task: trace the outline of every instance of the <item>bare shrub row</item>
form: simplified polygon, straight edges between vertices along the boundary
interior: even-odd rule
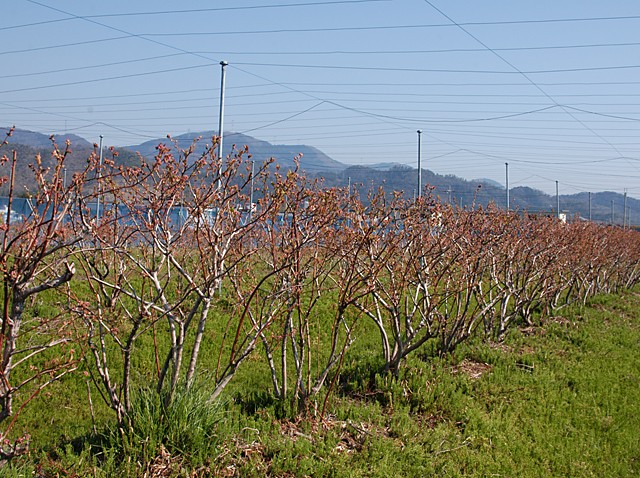
[[[50,382],[77,368],[80,358],[122,426],[129,420],[133,394],[140,383],[151,386],[168,405],[176,394],[204,382],[210,401],[218,400],[241,367],[257,367],[267,375],[275,398],[290,401],[298,411],[323,411],[348,351],[362,334],[377,334],[383,373],[398,373],[406,357],[431,343],[444,355],[476,333],[499,341],[512,326],[528,324],[568,303],[633,286],[640,276],[640,236],[634,231],[583,222],[561,223],[557,219],[503,211],[492,205],[482,210],[447,207],[429,196],[407,202],[401,195],[371,190],[366,198],[345,189],[330,189],[296,171],[280,171],[268,162],[255,168],[246,149],[222,161],[214,154],[215,144],[203,154],[160,145],[153,161],[141,158],[136,166],[119,166],[115,155],[101,162],[97,153],[90,157],[86,170],[63,182],[65,152],[55,148],[51,161],[36,160],[33,167],[39,190],[31,192],[34,213],[12,224],[10,203],[2,229],[0,261],[4,291],[0,352],[0,420],[13,416],[12,398],[25,387],[25,404]],[[58,315],[26,318],[27,299],[48,290],[57,290]],[[56,359],[37,360],[54,348]]]

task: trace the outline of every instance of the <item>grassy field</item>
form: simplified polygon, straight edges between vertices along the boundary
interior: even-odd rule
[[[0,468],[0,476],[256,476],[312,476],[385,477],[391,476],[616,477],[640,476],[640,294],[637,289],[620,295],[599,296],[583,308],[566,308],[540,327],[513,329],[501,344],[489,344],[478,339],[464,344],[444,360],[428,354],[410,357],[397,378],[375,374],[380,364],[366,340],[375,341],[376,337],[362,337],[349,352],[337,389],[323,418],[312,413],[301,419],[268,393],[268,376],[258,367],[245,367],[232,384],[224,402],[211,405],[204,403],[205,384],[175,401],[172,410],[163,410],[153,394],[139,393],[134,410],[140,426],[124,435],[111,430],[113,417],[82,372],[46,389],[20,416],[13,434],[31,434],[31,452]],[[87,403],[91,394],[93,413]],[[254,392],[263,384],[264,393]]]

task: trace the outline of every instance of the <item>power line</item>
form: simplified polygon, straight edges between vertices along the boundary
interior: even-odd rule
[[[569,106],[565,106],[569,109],[588,114],[605,117],[623,120],[628,121],[640,121],[640,119],[636,118],[629,117],[609,114],[596,112]]]
[[[447,164],[461,165],[472,155],[479,156],[473,160],[479,164],[495,164],[499,162],[495,157],[481,157],[477,152],[507,157],[512,162],[513,156],[523,161],[520,168],[533,170],[542,165],[556,166],[568,171],[575,164],[584,165],[585,169],[595,170],[595,164],[609,164],[615,174],[619,162],[630,161],[637,163],[634,154],[637,144],[630,132],[638,130],[630,128],[638,121],[636,117],[638,109],[630,102],[623,104],[629,108],[615,107],[616,103],[598,104],[613,96],[630,98],[637,95],[639,81],[589,81],[590,77],[580,76],[585,81],[565,81],[572,77],[567,74],[558,81],[542,81],[534,83],[546,89],[548,84],[558,86],[548,91],[554,93],[555,102],[552,106],[546,102],[540,105],[550,109],[544,112],[525,108],[529,105],[537,105],[536,100],[546,98],[542,93],[534,95],[524,87],[530,88],[532,83],[523,79],[498,81],[490,77],[485,81],[479,81],[478,75],[463,78],[457,77],[447,78],[442,81],[430,81],[416,82],[396,80],[428,79],[427,75],[402,77],[389,75],[380,77],[392,81],[366,81],[333,83],[334,87],[318,74],[317,83],[304,83],[304,79],[289,76],[286,81],[272,81],[259,76],[264,81],[253,81],[251,86],[235,85],[246,89],[235,90],[238,94],[229,96],[232,100],[231,107],[237,107],[238,114],[237,123],[242,125],[234,130],[247,132],[258,130],[280,131],[292,138],[301,138],[299,133],[322,138],[329,148],[337,142],[333,138],[341,137],[362,138],[351,142],[351,147],[342,147],[350,157],[370,155],[363,147],[376,141],[367,142],[365,138],[392,134],[395,141],[394,152],[402,160],[406,159],[402,138],[403,131],[414,131],[415,127],[407,126],[431,117],[430,129],[434,134],[446,140],[457,134],[459,138],[466,139],[455,149],[456,153],[446,152]],[[110,118],[119,116],[126,125],[119,136],[134,134],[138,124],[146,129],[174,128],[180,123],[191,128],[193,123],[188,118],[207,118],[211,116],[195,116],[212,95],[216,88],[202,88],[179,92],[142,92],[143,97],[153,101],[127,101],[127,99],[142,95],[85,95],[102,103],[100,110],[101,118],[117,122]],[[615,144],[623,154],[618,158],[611,158],[586,134],[588,130],[575,119],[567,116],[561,121],[560,111],[552,108],[573,108],[572,113],[603,134],[601,127],[616,137]],[[59,114],[58,118],[80,121],[73,112],[80,108],[80,98],[69,98],[67,102],[77,106],[71,107],[47,93],[46,105],[54,107]],[[575,44],[577,45],[552,45],[525,47],[511,47],[507,44],[493,50],[500,52],[509,51],[546,50],[564,48],[596,48],[597,43]],[[79,65],[68,71],[81,71],[122,64],[152,61],[152,59],[120,59],[101,65]],[[177,49],[170,45],[156,43],[173,49],[165,58],[187,55],[218,56],[218,54]],[[59,69],[25,74],[19,69],[9,67],[4,71],[15,71],[16,75],[9,75],[6,79],[61,73]],[[393,124],[392,128],[375,133],[353,126],[359,123],[366,123],[374,125]],[[596,64],[597,69],[610,70],[614,72],[638,67],[632,64],[612,66]],[[474,53],[491,50],[476,48],[442,48],[440,53],[451,53],[455,50],[467,50]],[[35,105],[35,94],[26,102],[13,101],[7,108],[14,108],[18,105]],[[438,152],[443,150],[443,145],[434,138],[435,148],[429,150],[434,154],[434,160],[438,160]],[[153,114],[159,110],[152,104],[161,102],[163,98],[167,115]],[[371,107],[350,108],[354,105],[361,105],[365,98],[371,98]],[[518,116],[499,118],[499,113],[508,109]],[[413,50],[402,50],[402,44],[399,48],[389,48],[397,53],[415,54]],[[379,107],[389,102],[398,103],[396,109],[383,109]],[[430,99],[434,107],[421,109],[421,101]],[[436,118],[441,117],[465,121],[449,124]],[[134,109],[139,113],[127,122],[125,114]],[[332,60],[324,62],[310,61],[309,67],[313,67],[312,63],[327,63],[331,66],[341,66]],[[415,108],[403,108],[406,99],[414,100]],[[24,118],[37,115],[42,116],[39,112],[25,110]],[[352,50],[347,45],[342,54],[357,54],[357,48]],[[240,70],[251,75],[260,69],[252,67]],[[120,38],[145,38],[131,33]],[[547,72],[569,73],[565,70],[535,70]],[[576,132],[574,125],[586,130],[584,135]],[[615,132],[613,126],[620,130],[629,132],[625,136]],[[627,85],[627,88],[610,88],[606,85]],[[348,90],[351,85],[355,91],[319,91],[328,89],[337,90]],[[468,109],[452,106],[460,103],[469,105]],[[524,63],[521,72],[534,69]],[[635,44],[619,44],[620,48],[638,46]],[[389,153],[375,152],[371,155],[383,157]],[[372,86],[378,86],[370,94],[365,91]],[[90,123],[80,128],[89,128],[99,123]],[[272,91],[268,86],[280,88],[284,91]],[[110,97],[123,99],[114,101],[108,106]],[[192,117],[182,116],[181,109],[185,114],[196,113]],[[301,100],[295,99],[286,95],[300,95]],[[374,53],[377,47],[373,46],[366,52]],[[205,99],[196,98],[200,92],[204,93]],[[218,62],[209,57],[204,63]],[[307,63],[308,60],[302,60],[290,63]],[[558,94],[557,91],[567,91],[567,95]],[[151,75],[155,72],[147,71],[142,75]],[[312,88],[312,84],[321,84],[319,88]],[[378,55],[388,53],[382,48]],[[311,124],[319,120],[320,127]],[[325,54],[322,52],[311,52],[308,54]],[[350,122],[347,118],[361,118]],[[583,101],[568,98],[586,98]],[[475,116],[477,118],[465,119],[463,117]],[[291,51],[282,54],[297,54]],[[452,139],[450,143],[457,143],[456,139]],[[362,68],[367,66],[363,59]],[[18,86],[29,87],[28,83]],[[293,27],[299,24],[289,22]],[[43,82],[35,87],[45,86]],[[362,146],[363,152],[356,152]],[[258,108],[261,104],[268,108]],[[11,110],[7,110],[11,115],[15,113]],[[76,15],[75,19],[85,18]],[[389,93],[381,91],[384,87]],[[253,112],[247,111],[254,106]],[[465,69],[464,63],[459,69]],[[20,95],[14,95],[18,101]],[[416,85],[415,90],[409,85]],[[477,93],[470,89],[477,88]],[[89,82],[96,81],[92,77]],[[88,104],[87,108],[96,104]]]
[[[68,115],[61,114],[56,112],[50,112],[44,111],[34,108],[24,107],[20,108],[25,109],[41,114],[52,115],[60,118],[89,123],[84,119]],[[132,133],[119,127],[112,124],[101,121],[97,122],[94,122],[89,125],[84,126],[85,128],[90,126],[99,125],[103,125],[113,129],[119,131],[143,137],[156,138],[156,136],[141,134],[143,133]],[[1,104],[7,106],[12,107],[12,105],[7,103],[0,103]]]
[[[20,54],[38,51],[51,50],[51,49],[64,48],[74,46],[82,46],[92,44],[107,42],[124,39],[130,38],[134,36],[130,34],[128,35],[120,36],[102,39],[92,40],[87,40],[57,45],[51,45],[39,47],[35,47],[18,50],[4,51],[0,52],[0,55]]]
[[[184,53],[176,53],[172,54],[169,54],[130,60],[123,60],[115,62],[105,63],[98,65],[87,65],[79,67],[66,67],[60,69],[36,72],[15,74],[6,75],[0,76],[0,79],[16,78],[36,76],[59,73],[68,73],[74,71],[80,71],[121,65],[163,59],[184,55]]]
[[[327,103],[336,105],[344,109],[362,114],[368,116],[414,123],[463,123],[470,122],[491,121],[512,118],[520,116],[538,113],[556,108],[555,105],[537,109],[514,113],[495,116],[477,118],[463,119],[455,119],[451,120],[445,119],[415,118],[406,118],[390,115],[379,114],[350,107],[336,103],[332,101],[327,101]]]
[[[576,121],[581,124],[594,135],[610,146],[617,153],[621,155],[620,151],[610,142],[599,134],[585,123],[578,119],[569,111],[561,105],[550,95],[528,76],[528,73],[521,70],[511,62],[490,47],[485,43],[462,26],[441,10],[436,7],[430,0],[424,0],[424,2],[431,6],[435,10],[473,39],[501,60],[523,76],[529,83],[537,89],[555,105],[561,108]]]
[[[302,28],[261,30],[212,31],[190,32],[177,32],[145,33],[139,34],[146,37],[199,36],[242,35],[251,34],[266,34],[299,33],[334,32],[347,31],[364,31],[410,29],[450,28],[456,26],[462,27],[469,26],[489,26],[512,25],[535,24],[565,23],[576,22],[614,21],[629,20],[636,20],[640,19],[640,15],[633,15],[629,16],[621,16],[601,17],[549,19],[531,20],[494,21],[478,22],[458,22],[454,24],[448,23],[416,24],[386,25],[374,25],[364,26],[342,27]]]
[[[240,133],[235,134],[244,134],[273,126],[279,124],[283,123],[308,112],[322,105],[325,102],[319,102],[311,107],[282,119],[257,127],[246,130]],[[234,135],[230,134],[226,137]]]
[[[281,67],[290,68],[302,68],[325,69],[381,71],[408,72],[451,73],[496,74],[518,75],[539,74],[575,72],[616,70],[640,68],[640,65],[619,65],[592,67],[570,68],[545,69],[525,71],[518,70],[514,71],[504,70],[479,70],[457,69],[419,68],[393,67],[339,65],[299,64],[264,63],[250,62],[236,62],[235,65],[250,66]]]
[[[31,87],[17,88],[8,90],[0,91],[1,94],[39,90],[61,87],[68,86],[73,86],[82,84],[95,83],[120,79],[148,76],[163,73],[168,73],[212,67],[212,64],[201,64],[203,65],[186,66],[175,68],[171,68],[139,73],[133,73],[108,77],[102,77],[84,80],[80,80],[55,84],[42,85]]]
[[[118,28],[78,15],[44,4],[35,0],[25,0],[28,2],[69,16],[78,19],[84,20],[90,23],[124,34],[130,37],[135,37],[157,45],[169,48],[175,51],[177,51],[198,57],[212,62],[219,63],[218,61],[203,55],[197,54],[172,45],[148,38],[141,36],[142,35],[132,33],[122,29]]]
[[[84,19],[107,18],[129,17],[136,16],[146,16],[169,15],[195,13],[205,13],[210,12],[250,10],[313,6],[336,5],[367,3],[381,2],[385,2],[390,0],[337,0],[333,1],[308,2],[296,3],[239,6],[229,7],[223,7],[192,9],[137,12],[129,12],[105,14],[86,15],[81,17]],[[37,22],[25,24],[1,27],[0,31],[64,22],[77,19],[76,15],[71,17]]]
[[[157,96],[174,95],[178,94],[206,92],[214,92],[216,88],[213,87],[209,88],[195,88],[184,90],[178,90],[154,92],[141,92],[125,94],[111,95],[100,95],[79,97],[81,96],[54,98],[26,99],[19,100],[18,103],[24,103],[35,102],[39,103],[46,102],[57,102],[80,101],[102,99],[129,98],[130,97]],[[270,84],[263,84],[259,85],[239,85],[226,87],[227,90],[236,89],[241,89],[254,88],[266,86],[273,86]],[[198,99],[202,99],[200,96]]]
[[[518,74],[522,75],[593,71],[599,71],[629,69],[638,69],[640,65],[618,65],[594,67],[570,68],[535,70],[526,71],[488,70],[443,69],[431,68],[415,68],[359,66],[294,64],[238,62],[234,65],[245,66],[263,66],[270,67],[326,69],[378,71],[411,72],[478,74],[505,74],[509,75]],[[185,69],[191,69],[211,66],[213,63],[201,65],[189,66],[167,69],[163,69],[146,72],[97,78],[72,82],[1,91],[0,93],[6,93],[50,88],[111,80],[179,71]],[[179,53],[157,56],[136,60],[127,60],[100,65],[54,70],[45,72],[11,75],[7,75],[0,78],[5,78],[33,76],[44,74],[97,68],[158,59],[187,54],[193,54],[190,52],[183,52]]]
[[[304,90],[309,94],[324,94],[372,97],[450,98],[541,98],[541,95],[533,94],[491,94],[487,93],[459,94],[420,93],[394,92],[384,93],[349,91],[321,90]],[[94,100],[99,99],[109,99],[146,96],[164,96],[184,93],[205,92],[214,92],[214,87],[185,90],[167,91],[154,93],[144,92],[133,94],[80,97],[25,99],[13,103],[33,103]],[[636,94],[610,93],[590,93],[588,94],[567,94],[555,95],[564,98],[605,98],[614,97],[625,98],[640,97],[640,93]],[[227,95],[228,99],[274,96],[297,94],[299,92],[287,91],[266,92],[262,91],[257,93]],[[184,101],[201,101],[202,97],[189,99],[169,100],[165,99],[152,101],[117,103],[109,102],[109,106],[118,105],[132,105],[141,104],[168,103]],[[440,101],[429,99],[424,101],[430,104],[474,104],[485,105],[494,104],[498,105],[503,104],[498,102]],[[400,103],[407,102],[416,103],[416,100],[385,100],[353,98],[343,98],[343,100],[353,102],[365,101],[375,103]],[[620,106],[638,106],[638,103],[615,103],[607,102],[606,104],[592,103],[571,103],[575,105]],[[247,89],[275,85],[267,84],[262,85],[240,86],[231,86],[227,89]],[[509,101],[508,105],[530,105],[538,103],[526,103]]]
[[[438,86],[455,87],[482,87],[531,86],[528,82],[513,83],[507,82],[484,82],[480,83],[476,82],[458,82],[452,81],[450,82],[365,82],[350,83],[346,82],[337,83],[325,82],[320,83],[312,82],[281,82],[280,85],[299,86],[342,86],[365,87],[373,86],[394,87],[407,87],[411,86],[424,87]],[[640,85],[640,81],[566,81],[564,82],[536,82],[541,86],[596,86],[628,85]]]
[[[312,51],[308,50],[288,51],[246,51],[232,50],[214,52],[208,51],[201,51],[197,53],[205,54],[230,55],[238,56],[241,55],[249,55],[258,56],[263,55],[272,56],[281,55],[285,56],[334,55],[408,55],[451,53],[469,53],[486,52],[486,49],[478,48],[445,48],[447,49],[389,50],[321,50]],[[502,47],[494,48],[495,51],[504,51],[508,52],[517,51],[531,51],[573,49],[600,48],[610,48],[619,47],[640,46],[640,42],[621,42],[617,43],[593,43],[561,45],[530,46],[528,47]]]

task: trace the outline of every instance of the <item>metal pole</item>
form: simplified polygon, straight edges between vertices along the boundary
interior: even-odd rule
[[[419,199],[421,197],[422,189],[422,179],[421,156],[421,137],[422,131],[417,129],[418,139],[418,191],[418,195]]]
[[[614,200],[611,200],[611,225],[615,224],[614,223]]]
[[[556,197],[556,215],[558,219],[559,217],[559,184],[558,180],[555,181]]]
[[[624,196],[623,215],[623,229],[626,229],[627,225],[627,219],[626,221],[627,215],[626,217],[627,205],[627,191],[625,188],[624,192]]]
[[[507,162],[505,163],[506,171],[506,211],[508,212],[510,209],[509,187],[509,163]]]
[[[225,89],[226,67],[229,63],[226,61],[220,61],[221,69],[221,79],[220,94],[219,117],[219,125],[218,129],[219,137],[218,153],[220,164],[218,172],[218,188],[222,187],[221,186],[222,162],[224,158],[223,155],[223,137],[224,109]]]
[[[66,197],[67,191],[67,170],[66,165],[63,169],[63,193]],[[66,223],[66,217],[69,212],[67,212],[63,217],[63,224]],[[66,130],[66,125],[65,128]]]
[[[254,183],[255,165],[255,161],[251,160],[251,179],[250,186],[251,190],[250,191],[249,220],[251,221],[252,219],[254,203]]]
[[[626,224],[627,228],[631,229],[630,216],[630,206],[627,206],[626,211],[626,215],[627,219]]]
[[[103,160],[103,135],[100,135],[99,150],[99,159],[98,180],[99,178],[98,185],[98,189],[96,217],[96,225],[99,225],[100,221],[100,211],[101,189],[100,181],[101,177],[101,171]]]
[[[590,192],[588,192],[588,217],[589,221],[592,221],[592,193]]]

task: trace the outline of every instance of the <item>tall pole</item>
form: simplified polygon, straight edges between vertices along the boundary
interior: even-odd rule
[[[67,170],[66,166],[64,167],[63,168],[63,193],[66,197],[67,191]],[[68,213],[67,211],[63,217],[63,223],[66,223],[66,216]],[[65,128],[66,130],[66,125]]]
[[[219,138],[218,151],[218,159],[219,163],[218,172],[217,188],[219,192],[222,187],[222,163],[224,159],[223,153],[224,117],[225,82],[226,74],[226,67],[229,63],[224,60],[220,62],[221,68],[220,104],[219,107],[219,117],[218,134]],[[220,279],[218,286],[219,292],[222,293],[222,282]],[[216,211],[217,214],[220,211]]]
[[[614,223],[614,200],[611,200],[611,225],[615,224]]]
[[[560,218],[560,190],[558,187],[558,181],[556,181],[556,216],[559,220]]]
[[[226,71],[227,61],[220,61],[221,69],[221,79],[220,94],[219,117],[219,128],[218,126],[219,139],[218,152],[220,164],[218,172],[218,188],[222,187],[221,186],[222,163],[223,159],[223,138],[224,110],[225,88]]]
[[[592,193],[590,192],[588,192],[588,217],[589,221],[592,221]]]
[[[249,219],[251,222],[252,218],[254,205],[254,184],[255,166],[255,162],[253,159],[251,162],[251,174],[250,189],[251,187],[250,194],[249,215]]]
[[[626,221],[627,228],[631,228],[630,213],[630,206],[627,206],[626,211],[627,223]]]
[[[507,162],[505,163],[506,171],[505,169],[506,179],[506,211],[508,212],[510,209],[509,187],[509,163]]]
[[[421,130],[417,130],[418,138],[418,159],[417,157],[418,165],[418,195],[419,199],[421,197],[422,189],[422,179],[421,156],[421,136],[422,132]]]
[[[627,191],[625,188],[624,192],[624,196],[623,213],[623,229],[626,229],[627,225],[627,214],[626,216],[627,208]]]
[[[103,160],[103,135],[100,135],[99,148],[99,159],[98,180],[99,178],[98,185],[98,195],[97,199],[96,218],[96,225],[99,225],[100,221],[100,212],[101,190],[101,186],[100,182],[101,176],[101,171]]]

